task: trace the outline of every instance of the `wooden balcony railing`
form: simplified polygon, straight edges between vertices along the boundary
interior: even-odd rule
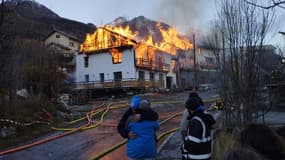
[[[162,72],[169,72],[170,70],[170,65],[168,64],[156,61],[150,61],[146,59],[141,58],[137,58],[136,61],[136,67],[141,68],[142,68],[155,71]]]
[[[141,81],[134,79],[126,79],[124,80],[118,81],[110,80],[102,82],[98,81],[82,82],[77,82],[72,84],[72,88],[77,89],[92,89],[113,88],[160,88],[162,87],[162,83],[159,81],[152,81],[144,80],[146,81]]]

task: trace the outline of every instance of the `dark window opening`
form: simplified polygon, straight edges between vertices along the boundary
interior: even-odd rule
[[[89,57],[84,57],[84,67],[87,68],[88,68],[89,64]]]
[[[154,81],[154,73],[150,73],[150,81]]]
[[[144,81],[145,80],[145,76],[143,71],[139,71],[139,81]]]
[[[100,73],[100,82],[103,83],[105,78],[104,77],[104,73]]]
[[[85,75],[85,82],[89,82],[89,75]]]

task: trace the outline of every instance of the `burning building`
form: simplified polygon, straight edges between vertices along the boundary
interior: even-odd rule
[[[77,88],[158,88],[172,88],[177,86],[177,77],[176,73],[177,67],[176,53],[178,49],[186,51],[191,49],[193,46],[187,39],[180,36],[174,28],[170,27],[166,27],[160,23],[156,23],[156,29],[160,31],[158,35],[144,34],[138,31],[134,31],[129,25],[113,26],[106,26],[98,28],[93,34],[87,34],[86,39],[81,45],[80,51],[76,57],[76,76]]]

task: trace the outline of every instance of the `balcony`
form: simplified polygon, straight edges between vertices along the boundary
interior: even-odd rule
[[[148,59],[138,58],[136,60],[136,67],[139,68],[155,71],[162,72],[166,72],[166,73],[170,71],[170,65],[162,62],[154,61],[149,61]]]
[[[83,82],[79,82],[73,83],[71,87],[74,89],[98,89],[117,88],[160,88],[164,85],[159,81],[151,81],[147,80],[143,81],[135,79],[124,79],[120,81],[111,80],[107,80],[103,82],[97,81]]]

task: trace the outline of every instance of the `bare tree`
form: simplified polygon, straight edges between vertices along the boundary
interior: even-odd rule
[[[277,7],[285,9],[285,1],[283,0],[267,0],[268,3],[266,3],[270,5],[266,5],[255,2],[257,1],[255,0],[256,1],[244,0],[245,2],[251,5],[253,5],[260,8],[265,9],[272,9]]]
[[[58,91],[59,92],[65,78],[62,72],[57,72],[58,64],[57,58],[53,55],[49,55],[43,43],[36,40],[32,40],[26,37],[33,28],[34,30],[33,23],[30,23],[29,26],[19,26],[16,11],[21,2],[14,3],[7,5],[8,1],[1,0],[0,9],[0,76],[0,112],[14,117],[13,115],[18,114],[19,109],[21,109],[23,105],[21,100],[16,95],[17,90],[24,88],[28,89],[29,93],[33,92],[35,97],[39,96],[39,101],[57,96]],[[19,34],[19,29],[22,29],[22,35]],[[30,107],[35,104],[30,103]],[[9,97],[9,99],[4,98],[2,97]]]
[[[222,87],[221,94],[228,105],[226,109],[228,120],[228,122],[232,122],[236,126],[242,126],[247,123],[253,121],[258,111],[259,86],[260,78],[260,60],[258,51],[262,49],[265,37],[273,23],[274,15],[271,11],[260,9],[256,6],[249,4],[243,0],[221,0],[219,14],[219,18],[216,23],[219,29],[215,31],[220,34],[220,38],[213,39],[220,42],[215,44],[221,47],[221,55],[218,57],[220,62],[222,75],[221,77]]]
[[[1,8],[0,15],[1,13],[0,18],[0,27],[3,23],[4,17],[4,0],[2,0],[1,2],[1,6],[0,10]]]

